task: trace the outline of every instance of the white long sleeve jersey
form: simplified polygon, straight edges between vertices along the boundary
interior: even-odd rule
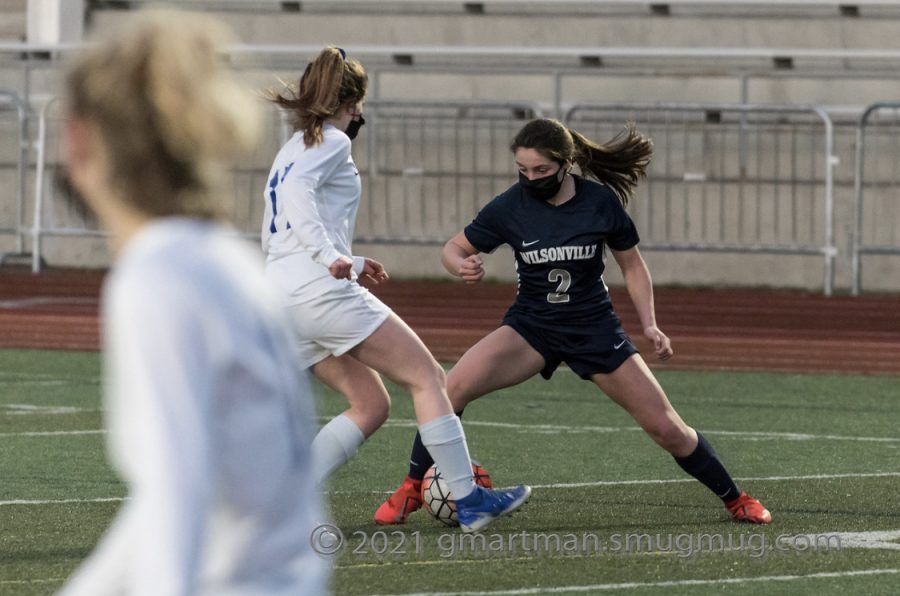
[[[321,594],[326,590],[327,568],[310,547],[310,532],[322,521],[319,497],[310,479],[311,394],[304,377],[297,372],[287,324],[282,321],[283,306],[268,297],[260,260],[245,243],[212,223],[169,217],[143,227],[123,251],[104,286],[105,386],[105,417],[111,461],[128,485],[129,496],[99,547],[61,591],[66,596],[99,596],[109,594],[169,596],[206,595],[274,595]]]
[[[263,221],[261,238],[267,264],[267,277],[289,297],[296,297],[306,284],[329,275],[328,267],[341,256],[352,257],[351,246],[361,193],[360,177],[351,155],[351,142],[345,133],[330,125],[324,125],[322,143],[306,148],[302,131],[296,132],[277,154],[269,174],[265,195],[266,207]]]

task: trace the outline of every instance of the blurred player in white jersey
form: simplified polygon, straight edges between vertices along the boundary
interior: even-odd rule
[[[223,164],[253,144],[258,126],[257,106],[228,74],[219,53],[224,31],[207,18],[169,11],[143,13],[115,36],[85,50],[68,73],[65,137],[68,176],[75,190],[108,232],[115,263],[102,292],[105,348],[105,414],[111,460],[129,486],[129,497],[95,551],[62,589],[63,596],[137,595],[315,595],[327,592],[328,567],[310,548],[310,534],[323,515],[309,470],[312,404],[305,378],[298,370],[282,306],[266,293],[263,265],[254,250],[217,222],[215,180],[221,178]]]
[[[445,373],[413,331],[397,315],[356,282],[358,275],[365,275],[377,282],[388,278],[383,266],[372,259],[352,256],[351,245],[361,190],[360,176],[351,156],[351,143],[364,123],[362,113],[368,80],[363,67],[337,47],[327,47],[306,68],[296,88],[271,92],[270,99],[290,115],[295,132],[275,157],[265,192],[266,210],[262,226],[262,247],[267,256],[267,278],[288,300],[290,317],[300,340],[302,366],[311,368],[318,378],[347,397],[350,407],[319,430],[313,444],[314,475],[319,482],[352,457],[364,440],[378,429],[389,416],[390,398],[378,373],[382,373],[411,392],[423,443],[437,463],[457,503],[460,523],[464,531],[474,531],[521,506],[529,497],[531,488],[520,486],[508,491],[494,491],[475,486],[464,432],[447,398]]]

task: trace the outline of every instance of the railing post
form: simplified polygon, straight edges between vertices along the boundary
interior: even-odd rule
[[[861,258],[864,253],[893,254],[900,254],[900,247],[886,247],[866,246],[863,241],[864,199],[864,191],[866,135],[866,131],[869,121],[873,114],[885,108],[889,109],[900,110],[900,102],[880,102],[869,105],[860,117],[857,127],[856,136],[856,142],[854,182],[854,216],[851,249],[852,295],[859,295],[862,291],[862,265]]]
[[[38,120],[38,130],[35,146],[36,150],[34,214],[32,232],[32,273],[40,273],[42,261],[42,236],[44,192],[44,182],[46,166],[46,148],[47,128],[46,124],[49,108],[56,100],[51,99],[40,109]]]

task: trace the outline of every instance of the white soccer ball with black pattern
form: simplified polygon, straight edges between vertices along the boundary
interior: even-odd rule
[[[456,504],[446,482],[435,464],[426,473],[423,479],[421,496],[426,510],[434,517],[444,524],[450,526],[457,526]],[[477,462],[473,460],[472,465],[474,479],[477,484],[486,488],[492,488],[492,483],[489,473]]]

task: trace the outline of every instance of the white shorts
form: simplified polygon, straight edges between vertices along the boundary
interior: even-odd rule
[[[391,314],[391,309],[355,281],[325,277],[309,284],[293,297],[288,308],[288,315],[297,336],[302,367],[307,368],[323,360],[330,355],[340,356],[359,344],[371,335]]]

